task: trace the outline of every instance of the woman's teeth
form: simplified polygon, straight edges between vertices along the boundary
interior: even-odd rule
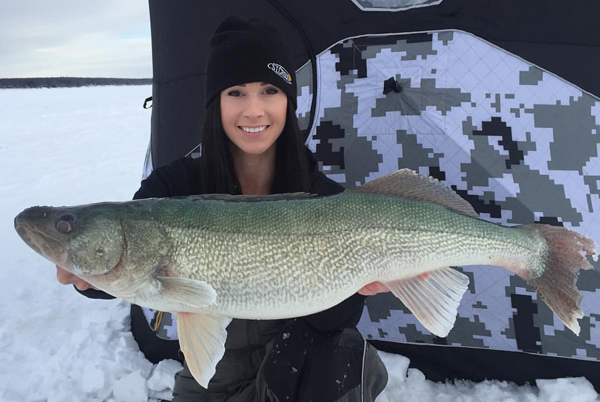
[[[261,132],[267,128],[267,126],[263,126],[259,127],[241,127],[242,130],[249,133],[256,133]]]

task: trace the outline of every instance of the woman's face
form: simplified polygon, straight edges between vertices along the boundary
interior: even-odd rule
[[[222,125],[227,136],[234,145],[244,153],[251,155],[260,155],[272,147],[282,132],[286,122],[287,100],[285,93],[272,84],[255,82],[230,87],[221,92],[220,99]]]

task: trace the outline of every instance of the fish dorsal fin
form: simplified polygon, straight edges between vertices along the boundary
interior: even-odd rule
[[[393,195],[408,199],[412,199],[434,203],[470,216],[478,217],[472,206],[455,192],[436,179],[421,175],[410,169],[401,169],[399,171],[389,174],[348,191],[362,193],[371,193],[387,195]]]
[[[226,328],[231,321],[232,318],[198,313],[176,313],[176,319],[180,346],[185,358],[188,367],[194,378],[202,387],[207,388],[210,380],[215,373],[217,364],[223,356],[225,351],[225,343],[227,336]]]
[[[181,197],[170,197],[173,198],[178,198],[187,199],[191,201],[214,200],[233,202],[261,202],[304,199],[317,197],[319,195],[301,192],[297,192],[295,193],[274,194],[268,195],[240,195],[218,194],[209,194]]]
[[[400,299],[426,329],[435,335],[441,337],[446,337],[454,325],[458,307],[464,293],[468,288],[469,280],[467,276],[449,267],[445,267],[430,272],[426,275],[421,275],[408,279],[384,283],[396,297]]]

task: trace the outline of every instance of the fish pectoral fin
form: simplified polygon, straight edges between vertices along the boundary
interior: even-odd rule
[[[415,316],[425,328],[435,335],[441,337],[446,337],[454,325],[458,307],[464,293],[468,288],[469,280],[467,276],[449,267],[445,267],[416,277],[385,283],[392,293],[401,300],[404,304]]]
[[[206,282],[187,278],[173,277],[165,277],[161,276],[156,278],[161,284],[161,295],[183,306],[188,306],[194,308],[204,308],[216,302],[217,292],[211,285]]]
[[[206,389],[210,380],[216,372],[216,366],[223,356],[225,351],[225,343],[227,335],[226,327],[231,323],[231,318],[194,313],[177,313],[176,316],[178,335],[181,349],[184,354],[186,362],[195,380]]]

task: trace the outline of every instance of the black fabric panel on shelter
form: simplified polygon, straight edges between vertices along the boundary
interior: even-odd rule
[[[297,68],[309,60],[305,38],[317,54],[340,40],[357,35],[448,29],[457,29],[470,32],[503,48],[571,82],[596,96],[600,96],[600,78],[596,72],[600,70],[600,25],[595,21],[600,12],[600,3],[595,0],[584,0],[571,4],[555,0],[444,0],[440,5],[413,9],[400,12],[362,12],[351,0],[286,2],[279,0],[204,0],[179,0],[175,2],[149,0],[152,31],[153,63],[152,156],[154,167],[162,166],[187,153],[197,144],[203,111],[204,69],[209,37],[222,19],[227,15],[258,16],[271,21],[281,31],[294,54]]]
[[[175,2],[149,0],[153,51],[153,94],[151,151],[154,168],[165,165],[191,151],[198,144],[204,107],[204,68],[210,35],[226,15],[256,16],[269,20],[282,31],[299,68],[309,60],[307,45],[317,54],[341,40],[358,35],[452,29],[469,32],[553,73],[600,97],[600,26],[595,19],[600,13],[600,1],[584,0],[574,3],[567,3],[557,0],[444,0],[440,5],[399,12],[363,12],[351,0],[286,2],[279,0],[179,0]],[[429,379],[438,381],[459,378],[481,381],[487,379],[509,380],[521,384],[539,378],[553,378],[571,376],[586,376],[600,393],[600,375],[592,376],[600,367],[598,362],[542,356],[525,353],[427,345],[408,345],[390,342],[372,341],[381,350],[403,354],[411,359],[411,365],[423,371]]]
[[[487,349],[446,346],[408,344],[378,341],[368,341],[378,349],[386,352],[399,354],[410,359],[410,367],[418,369],[431,381],[442,382],[449,380],[460,380],[464,379],[479,382],[486,380],[510,381],[520,385],[528,383],[535,386],[535,379],[552,379],[570,377],[585,377],[594,387],[596,391],[600,393],[600,362],[531,354],[520,352],[511,352]]]
[[[363,12],[351,0],[290,2],[279,0],[179,0],[175,2],[149,0],[153,51],[153,93],[151,149],[154,168],[165,165],[191,151],[198,144],[204,107],[204,68],[210,35],[226,15],[256,16],[269,20],[282,32],[293,53],[298,68],[309,60],[308,45],[316,55],[343,39],[359,35],[453,29],[469,32],[553,73],[595,95],[600,96],[600,27],[595,18],[600,14],[600,1],[584,0],[574,3],[567,3],[557,0],[444,0],[440,5],[399,12]],[[540,378],[549,378],[585,376],[600,393],[600,362],[544,356],[517,352],[371,341],[378,349],[401,354],[411,359],[411,366],[420,369],[432,381],[461,378],[479,381],[486,379],[508,380],[520,384]]]

